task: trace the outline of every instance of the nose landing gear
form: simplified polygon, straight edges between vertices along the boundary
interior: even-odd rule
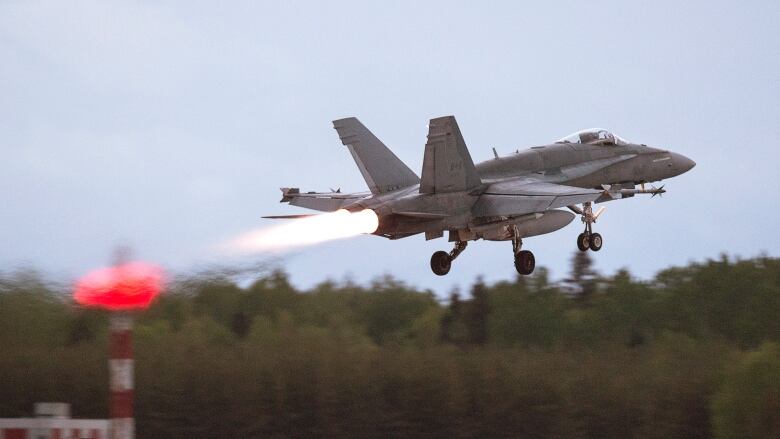
[[[434,273],[439,276],[445,276],[450,270],[452,261],[464,251],[467,245],[467,241],[457,241],[452,251],[448,252],[442,251],[437,251],[432,255],[430,263],[431,268]]]
[[[577,246],[580,251],[588,251],[586,250],[598,251],[602,248],[603,240],[602,236],[598,233],[593,233],[592,226],[604,209],[600,209],[599,212],[594,215],[592,209],[592,202],[583,203],[583,209],[580,209],[575,206],[569,206],[570,210],[581,215],[582,222],[585,223],[585,230],[577,238]]]

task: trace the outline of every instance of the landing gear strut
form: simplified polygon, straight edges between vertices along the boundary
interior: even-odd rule
[[[532,252],[527,250],[521,250],[522,246],[522,240],[516,226],[512,226],[512,241],[515,267],[518,273],[522,275],[529,275],[534,271],[535,265],[535,258]]]
[[[570,207],[570,209],[581,215],[582,222],[585,223],[585,230],[577,238],[577,246],[580,251],[588,251],[586,250],[598,251],[602,248],[603,240],[602,236],[597,233],[593,233],[592,224],[595,223],[600,213],[594,215],[592,209],[592,202],[583,203],[583,209],[575,209]]]
[[[432,255],[430,263],[432,271],[437,275],[442,276],[447,274],[450,270],[452,261],[460,255],[465,249],[467,245],[467,241],[457,241],[452,251],[448,252],[442,251],[437,251]]]

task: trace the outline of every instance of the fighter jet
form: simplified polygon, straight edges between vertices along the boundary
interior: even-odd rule
[[[593,204],[633,197],[639,194],[659,195],[665,192],[664,188],[647,187],[646,184],[677,176],[694,168],[695,162],[681,154],[628,141],[605,129],[589,129],[576,132],[553,143],[537,146],[502,157],[493,149],[494,158],[474,165],[454,115],[430,119],[421,178],[407,166],[355,117],[332,121],[342,143],[347,146],[371,192],[343,193],[339,191],[302,193],[298,188],[282,188],[282,202],[323,212],[343,209],[354,212],[370,209],[378,216],[378,227],[373,234],[393,240],[421,234],[428,240],[443,237],[445,232],[454,246],[451,251],[436,251],[429,262],[433,273],[442,276],[449,272],[453,261],[465,250],[468,242],[478,240],[511,241],[516,271],[522,275],[531,274],[535,267],[535,257],[531,251],[523,249],[523,239],[552,232],[563,228],[579,215],[585,228],[575,241],[580,251],[600,251],[604,238],[592,229],[604,207],[593,213]],[[283,215],[265,218],[296,218],[303,215]]]

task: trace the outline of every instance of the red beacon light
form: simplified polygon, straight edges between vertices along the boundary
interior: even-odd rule
[[[78,280],[75,287],[74,298],[76,302],[83,306],[103,308],[112,311],[124,311],[148,308],[161,291],[164,279],[163,271],[158,265],[142,262],[128,262],[90,272]]]

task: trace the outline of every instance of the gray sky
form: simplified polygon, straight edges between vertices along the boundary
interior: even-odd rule
[[[641,197],[612,203],[595,227],[606,238],[603,250],[594,256],[601,271],[609,273],[624,266],[643,278],[664,267],[728,253],[751,257],[762,251],[778,256],[778,174],[780,127],[780,3],[775,1],[513,2],[230,2],[220,9],[215,2],[1,2],[0,12],[0,271],[28,264],[59,276],[73,276],[106,261],[117,243],[132,244],[137,255],[179,270],[215,260],[211,247],[236,234],[263,225],[262,214],[299,213],[299,209],[278,203],[280,186],[299,186],[305,190],[364,191],[365,183],[329,121],[355,115],[419,174],[429,117],[455,114],[475,162],[491,158],[491,146],[504,153],[552,141],[580,128],[603,126],[630,140],[668,148],[693,158],[699,164],[691,172],[666,182],[669,191],[662,199]],[[454,285],[466,286],[480,273],[491,281],[515,277],[510,243],[473,242],[444,279],[434,276],[427,265],[432,251],[451,248],[443,239],[426,242],[420,236],[394,242],[363,236],[288,253],[283,262],[296,284],[305,288],[325,279],[348,276],[362,283],[386,272],[411,284],[445,293]],[[527,239],[526,246],[557,277],[565,275],[581,225],[576,221],[558,233]]]

